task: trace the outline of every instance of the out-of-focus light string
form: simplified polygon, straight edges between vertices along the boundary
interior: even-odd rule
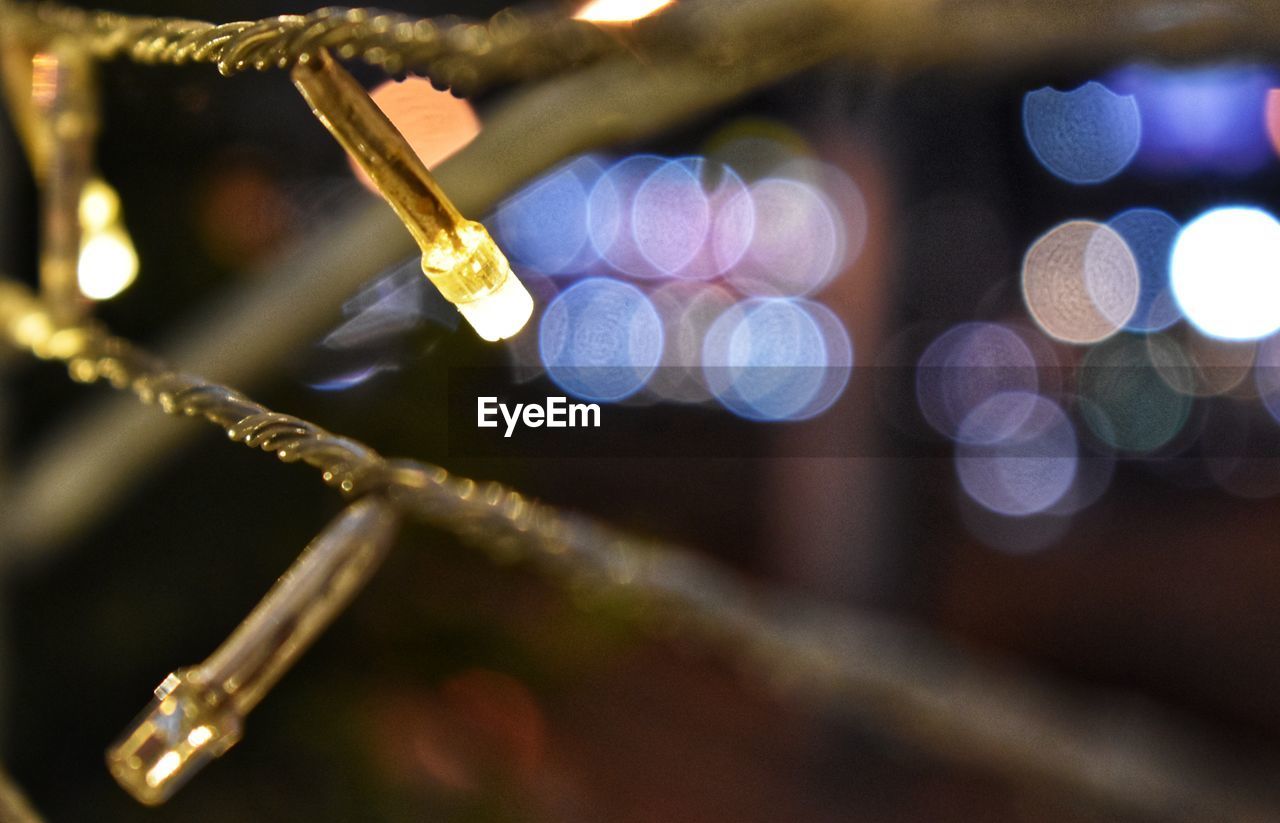
[[[511,269],[505,256],[483,226],[462,216],[441,189],[414,150],[363,88],[323,50],[296,64],[291,76],[316,116],[363,169],[417,241],[422,251],[422,271],[448,301],[452,302],[483,339],[494,341],[514,336],[525,324],[533,311],[533,300]]]
[[[106,382],[170,413],[207,419],[247,446],[317,467],[327,483],[350,495],[381,494],[400,512],[453,534],[501,559],[528,558],[587,595],[637,597],[653,627],[697,636],[733,651],[750,673],[790,695],[827,703],[939,753],[973,750],[985,762],[1007,772],[1056,781],[1116,806],[1189,821],[1229,808],[1241,819],[1264,819],[1270,806],[1264,795],[1206,778],[1213,756],[1189,746],[1166,758],[1166,748],[1139,745],[1139,738],[1169,739],[1169,730],[1145,715],[1128,717],[1132,745],[1075,731],[1037,686],[1002,674],[915,634],[782,595],[762,593],[710,561],[672,545],[627,534],[589,518],[536,502],[503,485],[453,476],[442,468],[408,460],[388,460],[361,443],[329,433],[307,421],[270,411],[233,390],[169,369],[163,362],[96,326],[58,325],[46,306],[21,284],[0,279],[0,339],[43,359],[65,363],[73,380]],[[1099,778],[1098,761],[1115,764]],[[1134,792],[1135,774],[1147,790]]]
[[[50,3],[34,4],[5,2],[0,7],[6,25],[25,38],[40,42],[62,33],[75,37],[100,60],[123,56],[140,63],[161,64],[209,63],[228,75],[247,70],[289,69],[304,57],[326,48],[342,59],[359,59],[392,75],[414,70],[460,93],[470,93],[495,82],[545,75],[623,50],[626,44],[594,24],[554,14],[505,9],[483,24],[452,17],[432,19],[360,8],[326,8],[304,15],[283,15],[257,20],[217,24],[196,20],[125,15],[106,11],[89,11]]]
[[[28,154],[44,164],[40,181],[41,239],[39,259],[40,290],[63,320],[72,321],[85,313],[87,306],[79,288],[78,273],[82,247],[80,208],[84,190],[92,178],[93,150],[98,124],[97,104],[92,61],[82,44],[69,37],[60,37],[39,49],[32,56],[30,97],[38,128],[36,138],[42,145]]]
[[[1061,491],[1072,511],[1034,491],[1059,489],[1066,457],[1103,469],[1119,458],[1139,458],[1150,467],[1173,455],[1199,454],[1198,470],[1229,493],[1255,497],[1280,493],[1280,483],[1236,481],[1220,469],[1233,461],[1213,453],[1218,440],[1243,441],[1238,426],[1197,399],[1230,396],[1239,415],[1256,399],[1270,410],[1275,381],[1269,356],[1280,328],[1280,284],[1272,264],[1280,250],[1280,220],[1256,203],[1216,205],[1183,224],[1161,210],[1141,206],[1124,210],[1108,221],[1066,220],[1034,239],[1023,258],[1021,283],[1024,306],[1042,336],[992,325],[1006,336],[1024,336],[1026,342],[1083,347],[1066,355],[1066,378],[1051,386],[1036,386],[1051,370],[1014,362],[1005,348],[987,344],[975,359],[960,339],[969,323],[942,334],[918,361],[917,405],[930,424],[955,442],[958,480],[969,500],[998,518],[1062,518],[1098,495]],[[1202,172],[1224,177],[1242,176],[1275,161],[1267,137],[1275,134],[1278,73],[1264,64],[1224,62],[1192,67],[1131,64],[1071,90],[1037,89],[1023,96],[1023,133],[1031,153],[1044,169],[1068,184],[1089,185],[1107,182],[1132,165],[1140,174],[1169,177]],[[994,417],[1015,433],[1026,426],[1023,409],[1059,402],[1079,422],[1079,449],[1056,444],[1050,453],[1037,454],[1036,437],[1018,437],[1016,471],[1005,471],[998,461],[975,462],[963,456],[972,446],[955,429],[937,424],[942,412],[980,429]],[[1005,548],[1016,529],[998,528],[986,517],[965,517],[973,532],[986,532]],[[1026,376],[1027,403],[1010,403],[1006,384]],[[1031,531],[1066,533],[1060,522],[1053,527],[1020,531],[1039,549],[1048,544]],[[974,401],[989,403],[1002,415],[976,415]],[[1108,471],[1091,471],[1090,484],[1106,487]],[[1064,417],[1057,428],[1070,429],[1071,421]],[[982,467],[982,485],[973,481]]]
[[[94,171],[94,144],[99,118],[91,57],[72,37],[57,38],[45,48],[34,51],[11,36],[0,37],[3,66],[5,99],[41,193],[41,244],[40,267],[42,291],[52,294],[58,311],[70,319],[83,315],[88,308],[85,300],[108,300],[130,286],[138,271],[138,257],[124,223],[119,194]]]

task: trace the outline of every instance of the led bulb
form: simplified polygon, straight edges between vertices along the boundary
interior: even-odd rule
[[[451,203],[407,141],[361,87],[326,51],[321,51],[296,64],[291,77],[317,117],[345,149],[396,212],[421,248],[423,271],[446,299],[453,303],[482,338],[491,342],[511,337],[521,330],[532,314],[532,299],[483,225],[463,217]]]
[[[107,753],[108,768],[121,786],[144,805],[162,804],[197,771],[232,747],[241,737],[244,718],[368,580],[393,542],[398,528],[398,515],[385,498],[367,496],[350,505],[319,534],[231,636],[203,663],[171,673],[155,690],[154,699]]]
[[[219,699],[217,693],[209,689],[197,667],[172,673],[155,689],[155,698],[108,753],[108,768],[119,783],[144,805],[157,805],[164,802],[194,774],[210,761],[222,755],[238,741],[242,732],[242,718],[232,706]]]
[[[598,23],[623,23],[635,21],[654,14],[671,5],[675,0],[592,0],[575,12],[574,19]]]
[[[101,230],[86,232],[77,264],[77,277],[80,291],[86,297],[99,301],[111,299],[123,292],[135,280],[138,270],[138,258],[131,239],[121,226],[116,224]]]
[[[523,328],[532,314],[533,304],[531,296],[512,271],[506,258],[481,224],[465,220],[455,231],[456,243],[442,242],[435,245],[422,256],[422,270],[444,296],[454,304],[480,337],[491,342],[512,337]]]
[[[480,337],[491,342],[508,338],[515,335],[525,326],[533,311],[533,300],[518,278],[510,277],[496,290],[469,303],[459,303],[457,307],[462,316],[470,323]]]
[[[93,178],[86,183],[82,190],[79,205],[79,219],[82,230],[88,232],[102,231],[118,221],[120,216],[120,199],[114,188],[100,178]]]

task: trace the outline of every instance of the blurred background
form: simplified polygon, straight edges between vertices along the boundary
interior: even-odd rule
[[[1238,750],[1273,756],[1280,731],[1279,564],[1272,518],[1280,514],[1280,275],[1280,202],[1280,68],[1247,59],[1169,67],[1135,55],[1100,72],[979,76],[936,70],[891,78],[830,63],[703,114],[654,139],[577,156],[514,191],[483,219],[538,302],[531,325],[510,344],[484,345],[406,260],[355,291],[325,333],[244,389],[260,401],[396,455],[417,456],[696,550],[767,584],[925,627],[954,645],[1060,682],[1155,706]],[[581,597],[519,565],[500,565],[429,529],[410,529],[370,587],[249,719],[244,740],[158,810],[140,808],[107,775],[102,755],[168,671],[204,659],[339,507],[308,471],[230,447],[210,428],[170,456],[87,531],[22,553],[0,582],[0,747],[9,769],[49,820],[722,821],[1072,821],[1129,819],[1068,793],[1001,777],[961,756],[943,759],[776,691],[703,645],[646,631],[625,608]],[[116,334],[160,346],[207,304],[250,287],[274,256],[372,195],[281,72],[220,77],[211,67],[155,68],[118,60],[103,66],[99,167],[119,195],[138,261],[136,283],[120,272],[83,286]],[[494,456],[470,443],[452,401],[496,380],[534,395],[561,394],[602,403],[606,433],[592,454]],[[9,357],[0,394],[5,477],[13,481],[65,423],[112,392],[72,384],[60,368]],[[462,102],[418,79],[394,80],[351,66],[431,165],[470,142],[504,91]],[[0,131],[0,269],[34,284],[38,230],[35,188],[8,123]],[[229,21],[311,10],[310,6],[243,0],[172,5],[118,0],[116,10]],[[406,14],[489,16],[500,2],[398,3]],[[613,414],[628,422],[626,443],[607,441]]]

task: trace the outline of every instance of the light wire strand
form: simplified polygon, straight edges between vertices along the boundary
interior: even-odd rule
[[[68,34],[80,40],[99,59],[122,57],[145,64],[213,63],[224,76],[248,70],[287,69],[325,48],[342,59],[359,59],[392,75],[413,71],[429,77],[439,86],[466,95],[492,83],[548,74],[619,51],[622,41],[589,23],[547,13],[529,13],[507,8],[483,23],[455,17],[423,18],[362,8],[327,7],[304,15],[283,15],[257,20],[218,24],[190,19],[126,15],[107,11],[89,11],[60,5],[0,2],[0,17],[24,39],[36,42]]]
[[[735,574],[687,550],[623,532],[588,517],[537,502],[499,483],[475,481],[419,461],[385,458],[370,447],[293,416],[272,411],[236,391],[178,371],[97,324],[59,325],[45,304],[24,285],[0,277],[0,340],[43,359],[64,363],[73,381],[105,382],[171,414],[202,418],[224,430],[233,441],[318,469],[325,482],[351,497],[381,493],[403,514],[450,533],[504,561],[530,560],[592,602],[622,596],[638,603],[643,624],[675,637],[688,637],[729,652],[752,680],[770,685],[784,695],[817,701],[941,756],[976,759],[1006,774],[1049,784],[1115,808],[1183,822],[1210,819],[1274,820],[1280,800],[1254,764],[1195,734],[1183,732],[1157,714],[1128,706],[1118,720],[1114,704],[1063,694],[1050,685],[998,670],[913,629],[864,616],[856,617],[789,595],[757,589]],[[1129,731],[1119,739],[1090,733],[1098,715],[1108,715]]]

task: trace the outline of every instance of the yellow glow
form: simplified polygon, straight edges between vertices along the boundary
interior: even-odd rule
[[[82,230],[88,233],[100,232],[119,220],[120,212],[120,199],[115,190],[103,180],[96,178],[86,183],[82,191],[79,206],[79,218]]]
[[[147,773],[144,778],[148,786],[157,787],[171,776],[177,770],[181,763],[181,757],[177,752],[171,751],[163,755]]]
[[[192,729],[187,738],[187,743],[194,748],[198,748],[206,743],[213,737],[213,731],[208,725],[202,725]]]
[[[94,300],[109,300],[122,292],[135,280],[138,269],[138,258],[130,238],[118,224],[109,228],[87,235],[81,249],[77,271],[80,290],[87,297]]]
[[[600,23],[621,23],[634,21],[651,15],[671,5],[675,0],[591,0],[575,14],[575,19]]]
[[[449,200],[404,137],[354,79],[323,50],[312,59],[294,67],[293,79],[314,113],[367,174],[422,248],[422,271],[446,299],[454,304],[482,338],[492,341],[515,335],[526,323],[532,311],[532,301],[499,248],[480,223],[466,219]]]
[[[459,311],[481,337],[487,341],[493,342],[514,336],[525,326],[533,311],[532,298],[518,278],[513,273],[491,294],[470,302],[457,304]]]

